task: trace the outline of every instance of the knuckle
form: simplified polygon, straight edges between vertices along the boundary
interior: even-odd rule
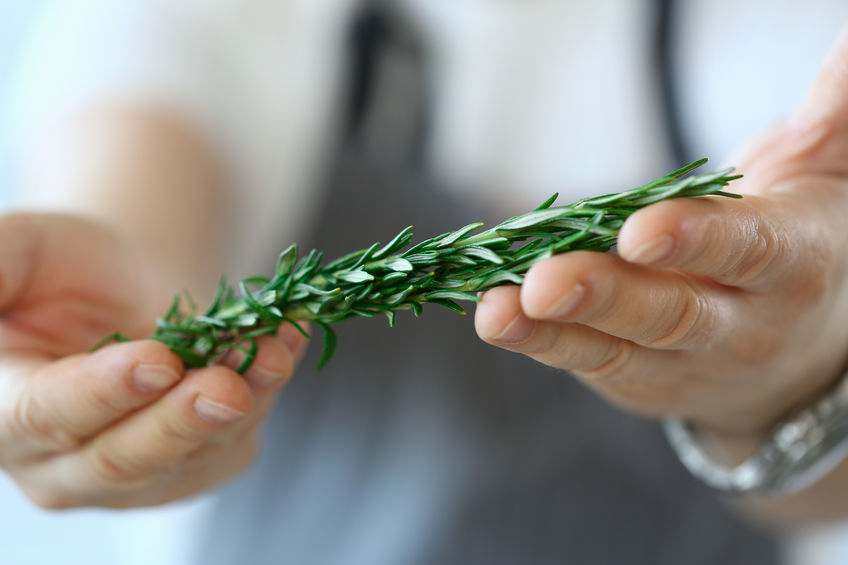
[[[213,445],[205,445],[189,452],[182,456],[178,464],[190,469],[197,469],[205,467],[210,459],[215,457],[221,450],[219,446]]]
[[[784,238],[778,236],[774,230],[764,225],[759,225],[750,245],[740,251],[740,255],[731,269],[734,274],[732,278],[734,283],[743,286],[757,280],[765,273],[769,272],[777,263],[779,259],[787,255],[788,248]]]
[[[156,419],[156,427],[157,435],[161,441],[169,444],[194,445],[198,443],[202,438],[203,434],[189,427],[186,423],[180,420],[161,417]]]
[[[24,388],[21,392],[11,412],[11,421],[10,426],[13,431],[13,435],[20,438],[35,441],[39,446],[58,451],[70,451],[80,446],[80,439],[76,437],[60,426],[58,422],[46,416],[45,412],[39,405],[28,389]]]
[[[108,390],[97,386],[91,387],[88,395],[91,406],[99,413],[112,414],[121,414],[127,409],[121,405],[118,400],[113,394],[109,394]]]
[[[632,378],[629,374],[628,368],[633,360],[637,346],[633,343],[628,341],[621,340],[614,343],[601,361],[587,369],[580,370],[579,372],[585,379],[596,382],[619,382],[628,380]]]
[[[149,481],[150,474],[148,470],[137,464],[131,462],[115,453],[103,448],[95,448],[90,451],[89,464],[89,470],[96,486],[101,488],[112,489],[117,489],[134,487],[144,484]]]
[[[558,342],[557,337],[558,331],[554,323],[542,322],[537,322],[528,338],[521,343],[512,345],[514,350],[539,360],[548,359],[554,356]]]
[[[608,279],[603,281],[591,281],[586,283],[587,297],[582,305],[578,308],[577,317],[580,321],[588,321],[604,322],[615,318],[620,310],[622,293],[617,280],[613,279]]]
[[[557,323],[537,324],[538,329],[534,332],[533,339],[525,344],[522,353],[543,364],[563,370],[578,370],[587,364],[586,358],[592,356],[594,352],[593,347],[577,347],[575,343],[580,343],[582,338],[581,327],[569,324],[564,326]]]
[[[684,348],[690,345],[704,335],[704,330],[708,324],[708,313],[709,309],[704,296],[690,287],[688,291],[677,296],[674,306],[669,310],[673,313],[669,317],[664,316],[657,327],[651,329],[648,334],[657,336],[646,340],[649,347],[663,349]]]
[[[35,418],[34,414],[33,403],[30,394],[24,390],[18,395],[17,399],[9,413],[8,417],[9,421],[8,426],[12,431],[12,436],[23,438],[31,438],[40,435],[44,425]]]

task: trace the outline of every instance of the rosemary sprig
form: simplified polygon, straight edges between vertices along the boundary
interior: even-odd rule
[[[318,366],[323,367],[333,355],[337,339],[331,325],[355,316],[385,315],[393,327],[397,310],[411,310],[419,317],[425,303],[435,303],[464,314],[464,309],[455,301],[477,301],[476,293],[506,283],[521,284],[527,269],[552,255],[573,250],[607,251],[616,244],[618,232],[626,219],[640,208],[668,198],[710,195],[740,197],[721,189],[739,176],[729,169],[709,174],[686,176],[708,160],[702,159],[652,182],[625,192],[580,200],[568,206],[553,207],[556,194],[533,211],[507,220],[482,232],[483,223],[474,223],[411,246],[412,227],[405,228],[386,245],[374,244],[323,265],[321,252],[314,250],[301,259],[294,244],[281,253],[273,278],[251,277],[240,281],[235,290],[223,277],[212,305],[201,315],[188,295],[183,303],[178,294],[150,338],[164,343],[191,367],[211,365],[233,348],[243,351],[246,357],[237,370],[243,374],[253,363],[257,350],[256,337],[274,333],[286,322],[303,331],[296,321],[307,320],[323,330],[324,347]],[[129,339],[120,334],[112,334],[96,345]]]

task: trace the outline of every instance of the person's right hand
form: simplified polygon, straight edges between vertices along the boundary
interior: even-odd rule
[[[261,338],[258,358],[244,378],[225,365],[185,371],[179,358],[160,343],[146,340],[108,346],[91,354],[86,351],[102,337],[116,330],[138,338],[149,333],[168,301],[168,291],[156,277],[156,270],[122,238],[97,224],[68,216],[41,214],[19,214],[0,217],[0,465],[36,505],[51,509],[86,506],[127,507],[157,504],[193,494],[237,474],[250,464],[257,449],[262,419],[269,411],[283,384],[289,379],[305,342],[294,328],[283,329],[278,336]],[[231,355],[226,365],[233,367],[240,360]]]

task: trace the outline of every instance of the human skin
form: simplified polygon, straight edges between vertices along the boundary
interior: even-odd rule
[[[186,288],[201,298],[210,291],[207,275],[218,255],[206,252],[218,226],[222,190],[212,154],[199,137],[183,124],[150,109],[126,106],[98,109],[78,115],[44,137],[29,172],[27,193],[32,207],[62,212],[36,211],[0,216],[0,465],[36,505],[50,509],[94,506],[118,508],[154,505],[198,493],[240,473],[251,464],[260,442],[261,424],[293,370],[305,342],[294,328],[285,328],[276,336],[262,336],[256,363],[243,378],[234,371],[242,354],[230,354],[219,366],[189,370],[161,342],[139,341],[109,346],[94,353],[85,352],[102,337],[120,328],[136,338],[149,334],[154,321],[167,307],[171,288]]]
[[[618,255],[580,252],[557,256],[531,269],[522,287],[496,288],[485,295],[476,312],[476,329],[483,340],[561,369],[567,369],[609,401],[631,411],[652,417],[675,416],[689,420],[720,457],[734,462],[752,452],[776,422],[811,403],[843,376],[848,358],[848,212],[848,28],[840,38],[801,107],[790,118],[759,137],[736,162],[745,177],[732,186],[746,197],[740,200],[713,197],[663,202],[635,213],[621,229]],[[846,516],[848,507],[835,493],[844,490],[848,476],[844,464],[819,484],[794,497],[751,499],[742,504],[770,522],[795,523]]]

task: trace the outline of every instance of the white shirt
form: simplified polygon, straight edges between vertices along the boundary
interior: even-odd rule
[[[338,119],[343,58],[343,34],[358,0],[66,0],[48,3],[25,59],[12,113],[21,140],[60,115],[104,99],[144,100],[165,106],[192,121],[215,141],[234,174],[241,194],[252,203],[241,210],[241,220],[258,226],[256,233],[278,233],[249,243],[264,258],[277,252],[262,241],[296,240],[312,217],[315,195]],[[434,109],[431,153],[434,167],[448,182],[520,210],[559,190],[565,200],[640,184],[671,167],[657,125],[660,117],[649,53],[653,16],[650,2],[614,0],[583,2],[560,0],[398,0],[418,27],[434,53]],[[678,73],[688,135],[697,153],[722,161],[733,147],[795,106],[842,22],[848,19],[848,5],[838,0],[826,0],[809,9],[791,0],[681,2]]]
[[[266,237],[248,243],[260,257],[275,254],[279,241],[296,240],[311,219],[339,115],[343,55],[341,37],[355,7],[355,0],[59,0],[47,4],[22,65],[11,114],[20,148],[30,136],[66,114],[103,100],[126,99],[157,103],[185,117],[211,138],[237,178],[238,190],[253,203],[239,212]],[[643,183],[670,166],[656,125],[659,115],[646,49],[652,17],[648,2],[628,0],[569,1],[565,0],[399,0],[434,50],[435,78],[432,154],[434,168],[453,185],[521,209],[559,190],[566,200]],[[798,104],[837,31],[848,18],[848,2],[823,0],[812,7],[791,0],[683,1],[679,26],[678,80],[686,117],[684,125],[696,152],[722,161],[736,145]],[[141,521],[129,522],[137,533],[170,530],[151,530],[150,511],[136,514]],[[152,561],[183,555],[179,548],[159,546],[163,552]],[[129,556],[147,543],[125,544]],[[246,263],[235,268],[235,273],[252,270]]]

